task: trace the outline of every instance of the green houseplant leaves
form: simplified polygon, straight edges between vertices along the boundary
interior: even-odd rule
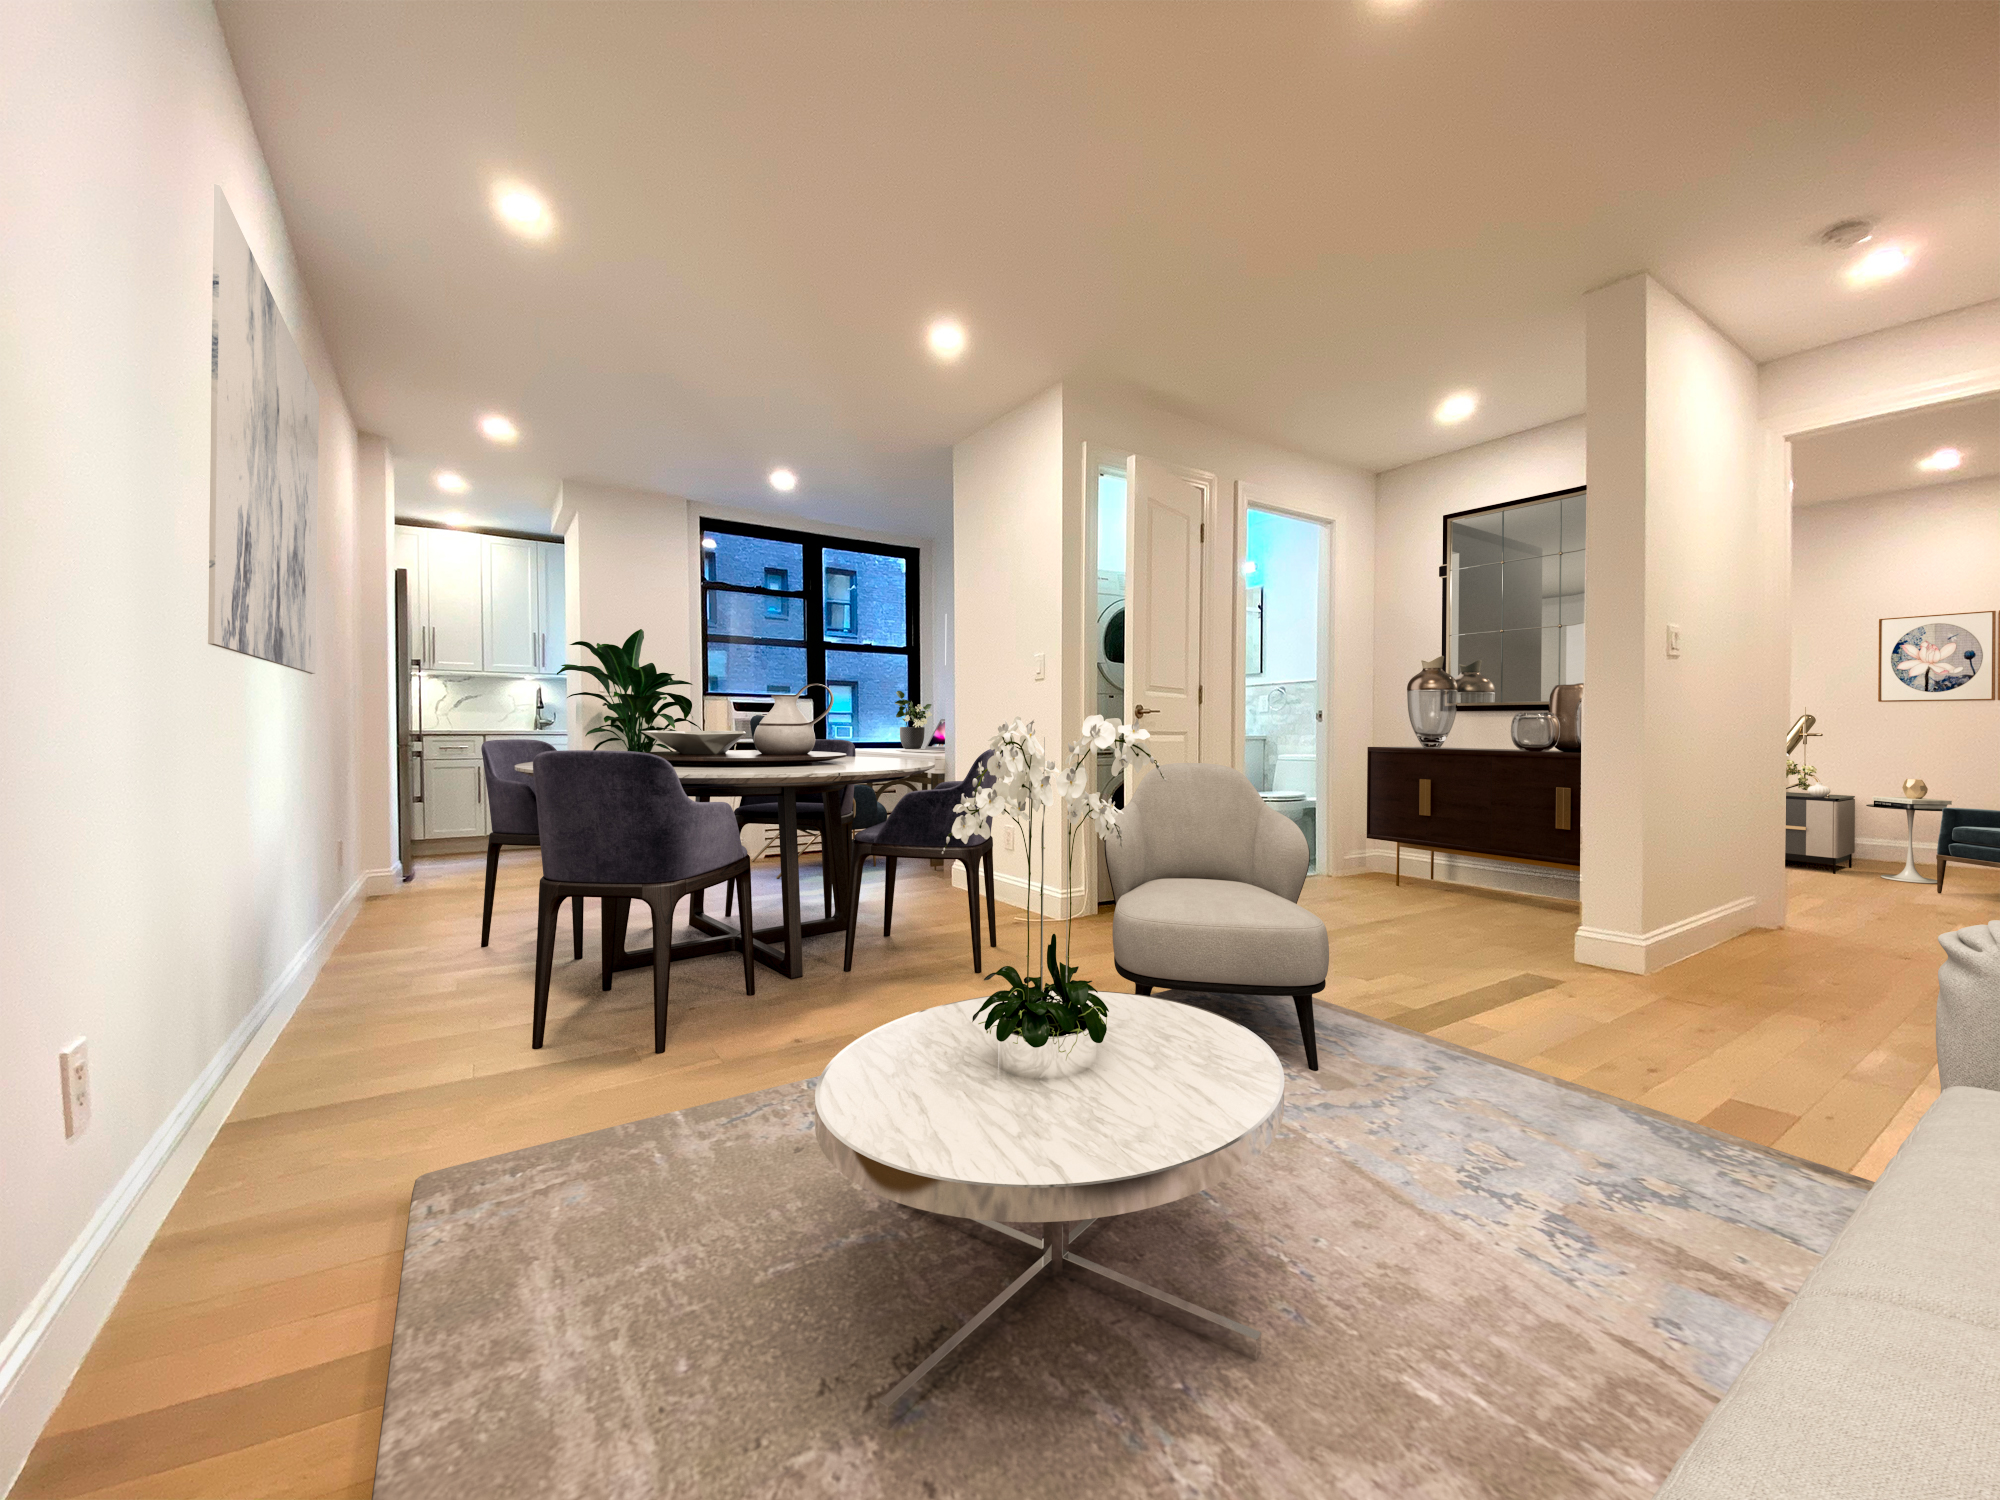
[[[561,669],[566,672],[580,672],[594,679],[603,691],[580,691],[571,696],[596,699],[604,704],[602,719],[591,735],[598,745],[621,741],[626,749],[637,752],[651,752],[655,733],[691,722],[692,699],[670,689],[691,685],[639,658],[645,632],[636,630],[623,644],[572,642],[595,657],[597,664],[569,663]]]
[[[1094,1044],[1103,1042],[1106,1032],[1107,1006],[1088,980],[1078,978],[1076,967],[1059,963],[1056,938],[1051,936],[1047,955],[1048,979],[1024,978],[1010,965],[1001,967],[993,977],[1008,980],[1008,987],[988,997],[975,1013],[1000,1042],[1017,1033],[1032,1047],[1041,1047],[1054,1038],[1087,1033]]]

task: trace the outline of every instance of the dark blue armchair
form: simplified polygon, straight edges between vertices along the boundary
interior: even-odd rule
[[[988,750],[975,760],[964,780],[904,795],[880,822],[867,822],[880,808],[871,794],[857,808],[857,821],[863,824],[852,837],[844,969],[851,971],[855,944],[862,873],[868,858],[878,856],[885,860],[884,937],[890,936],[897,860],[902,857],[958,860],[966,872],[974,972],[982,971],[979,914],[979,871],[985,871],[988,942],[997,947],[992,838],[986,835],[964,842],[951,837],[955,806],[968,792],[988,782]]]
[[[1942,811],[1937,855],[1937,892],[1942,892],[1946,866],[1950,859],[2000,865],[2000,810],[1947,808]]]

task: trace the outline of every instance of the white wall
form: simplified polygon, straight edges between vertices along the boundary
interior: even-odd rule
[[[1760,410],[1766,427],[1785,435],[2000,388],[2000,299],[1778,359],[1759,368]]]
[[[1791,711],[1815,713],[1823,737],[1810,741],[1806,756],[1829,788],[1856,796],[1857,853],[1861,858],[1903,859],[1907,824],[1901,812],[1868,806],[1873,797],[1897,795],[1905,777],[1922,777],[1935,795],[1964,806],[2000,808],[2000,701],[1879,702],[1878,625],[1881,618],[2000,607],[2000,480],[1990,479],[1799,509],[1793,513]],[[1935,844],[1935,820],[1919,818],[1919,850],[1927,832]]]
[[[1061,388],[1065,535],[1073,541],[1063,560],[1071,583],[1065,603],[1065,672],[1073,686],[1065,701],[1065,739],[1093,710],[1094,644],[1082,605],[1094,597],[1094,581],[1084,574],[1084,445],[1098,458],[1132,453],[1217,476],[1216,503],[1208,534],[1207,613],[1210,625],[1203,649],[1202,760],[1242,767],[1241,555],[1236,520],[1239,483],[1253,487],[1257,504],[1333,522],[1332,639],[1328,712],[1329,794],[1322,835],[1327,874],[1349,873],[1364,867],[1366,751],[1372,733],[1375,479],[1365,471],[1300,455],[1152,404],[1136,391],[1106,384],[1069,381]]]
[[[688,695],[699,703],[703,679],[701,603],[698,576],[699,529],[703,518],[793,528],[822,534],[920,548],[919,587],[922,604],[919,692],[944,711],[951,705],[952,555],[950,538],[907,537],[824,523],[808,515],[717,506],[661,492],[632,489],[582,480],[566,480],[556,503],[551,526],[565,538],[567,638],[622,642],[634,629],[644,629],[646,658],[689,683]],[[569,726],[574,748],[587,748],[584,732],[597,718],[595,702],[571,698]],[[572,673],[571,692],[592,684]]]
[[[1789,635],[1788,517],[1781,490],[1767,483],[1765,435],[1758,421],[1758,373],[1748,358],[1657,282],[1642,274],[1600,290],[1586,299],[1591,652],[1583,772],[1581,961],[1648,973],[1754,926],[1783,925],[1782,743],[1790,681],[1781,653]],[[1666,655],[1668,624],[1681,628],[1680,656]]]
[[[278,206],[211,8],[162,0],[147,5],[25,5],[0,8],[0,159],[10,164],[0,206],[0,432],[0,629],[36,659],[33,727],[6,739],[7,855],[0,883],[8,940],[0,945],[0,1143],[7,1223],[0,1247],[0,1413],[0,1484],[12,1475],[220,1115],[201,1106],[220,1084],[223,1101],[276,1029],[258,1024],[296,1002],[357,889],[355,432],[323,340],[302,293]],[[314,598],[318,667],[312,675],[209,646],[210,325],[214,191],[221,186],[303,354],[322,404]],[[83,1136],[64,1140],[56,1052],[86,1035],[95,1075],[94,1119]]]
[[[1443,653],[1440,580],[1442,518],[1448,514],[1579,486],[1585,483],[1586,422],[1579,416],[1378,474],[1375,516],[1375,664],[1372,706],[1372,745],[1414,745],[1405,698],[1406,684],[1423,660]],[[1437,858],[1439,878],[1571,899],[1577,895],[1577,878],[1571,872],[1442,855]],[[1455,748],[1509,749],[1512,712],[1460,711],[1446,743]],[[1367,845],[1371,868],[1393,870],[1393,845],[1377,841]],[[1587,612],[1596,602],[1586,585]]]
[[[1065,520],[1063,389],[1058,385],[956,444],[953,451],[953,593],[967,601],[965,634],[957,648],[951,713],[954,772],[962,772],[1002,723],[1017,718],[1033,721],[1045,742],[1060,746],[1065,718],[1065,615],[1070,553],[1081,553],[1081,537],[1070,542]],[[1015,905],[1027,904],[1029,887],[1024,847],[1007,849],[1004,829],[996,830],[995,876],[999,896]],[[1037,680],[1032,659],[1045,658],[1044,676]]]

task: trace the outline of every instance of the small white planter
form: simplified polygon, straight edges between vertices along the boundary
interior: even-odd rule
[[[1087,1071],[1097,1064],[1105,1044],[1092,1041],[1087,1032],[1051,1038],[1040,1047],[1031,1046],[1018,1032],[994,1044],[996,1061],[1003,1072],[1026,1078],[1053,1079],[1073,1076]]]

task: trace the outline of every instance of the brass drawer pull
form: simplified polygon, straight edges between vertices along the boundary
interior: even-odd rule
[[[1431,816],[1432,785],[1430,778],[1420,778],[1417,783],[1418,794],[1417,805],[1418,816],[1427,817]]]
[[[1555,813],[1554,828],[1560,831],[1569,831],[1572,826],[1572,789],[1566,786],[1555,788]]]

